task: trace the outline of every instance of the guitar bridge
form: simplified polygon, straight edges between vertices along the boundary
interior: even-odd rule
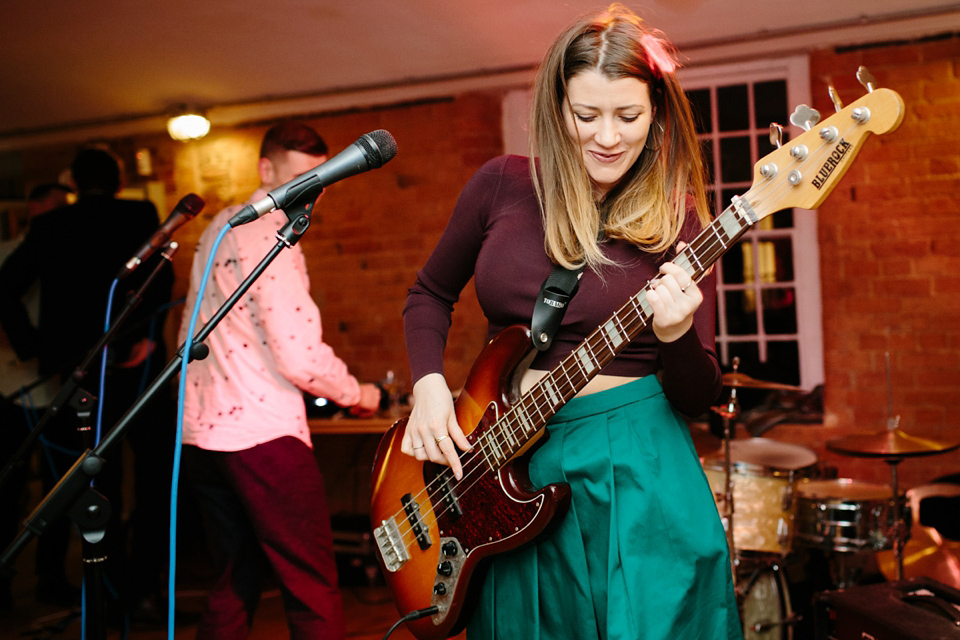
[[[381,526],[374,529],[373,533],[386,569],[391,572],[397,572],[411,557],[403,544],[399,530],[395,520],[391,518],[382,522]]]
[[[407,493],[401,499],[404,510],[411,525],[411,529],[421,550],[425,550],[429,548],[432,543],[430,539],[428,529],[423,525],[423,521],[419,503],[415,502],[411,494]]]

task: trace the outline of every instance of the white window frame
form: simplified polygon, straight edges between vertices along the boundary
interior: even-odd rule
[[[750,230],[743,240],[750,238],[756,248],[756,242],[766,238],[792,237],[794,264],[794,282],[776,282],[772,287],[793,286],[796,294],[797,328],[796,338],[799,352],[799,385],[808,390],[824,382],[821,293],[816,211],[794,209],[793,229]],[[678,76],[685,91],[747,83],[751,84],[781,79],[786,81],[788,111],[801,104],[809,104],[811,100],[808,56],[803,55],[720,65],[702,66],[679,70]],[[730,336],[726,334],[725,322],[721,320],[717,337],[718,348],[722,363],[729,365],[729,345],[733,342],[759,342],[761,359],[765,360],[766,342],[762,322],[758,322],[758,334]],[[718,166],[720,148],[716,125],[717,105],[713,104],[711,110],[715,121],[710,125],[714,158],[710,160],[714,167]],[[743,289],[744,285],[725,285],[718,277],[718,315],[724,319],[725,290]],[[719,212],[729,204],[720,202],[721,193],[738,185],[721,183],[719,174],[715,172],[716,184],[712,186]],[[757,128],[750,134],[751,154],[757,156],[757,137],[765,134],[767,125],[756,123]],[[754,288],[759,302],[762,284],[757,281],[746,286]],[[753,109],[751,92],[749,109]],[[712,100],[717,100],[714,91]]]
[[[777,282],[776,287],[793,286],[796,294],[797,326],[796,338],[799,351],[799,385],[805,389],[810,389],[824,382],[822,323],[817,215],[815,210],[794,209],[794,225],[792,229],[752,230],[747,233],[757,239],[768,237],[792,237],[795,277],[793,283]],[[679,69],[678,76],[685,90],[782,79],[786,81],[788,110],[811,101],[810,91],[809,60],[806,54],[788,57],[758,60],[731,64],[702,66]],[[502,102],[502,124],[505,153],[529,154],[527,123],[531,91],[525,88],[507,91]],[[721,323],[721,331],[717,337],[721,361],[729,366],[728,347],[732,341],[756,341],[765,346],[762,335],[738,335],[734,338],[725,334],[725,323]],[[718,283],[718,313],[722,312],[724,301],[722,284]],[[715,202],[720,203],[719,195],[728,185],[717,183]],[[756,156],[756,135],[750,135],[752,152]],[[720,146],[714,138],[714,167]],[[716,104],[711,110],[716,119]],[[758,301],[760,285],[756,283]],[[721,210],[730,203],[722,203]],[[757,326],[762,331],[762,322]]]

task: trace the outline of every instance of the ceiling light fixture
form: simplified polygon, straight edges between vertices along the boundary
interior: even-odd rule
[[[183,141],[195,140],[204,137],[209,131],[211,126],[209,121],[203,114],[201,110],[191,108],[181,107],[168,119],[167,126],[168,133],[174,140]]]

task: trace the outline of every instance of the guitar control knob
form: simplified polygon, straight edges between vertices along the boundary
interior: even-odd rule
[[[436,595],[442,596],[446,594],[447,590],[445,584],[442,582],[440,582],[435,584],[433,591]]]
[[[442,546],[442,551],[445,556],[450,557],[456,556],[458,552],[458,547],[456,542],[450,541],[446,541]]]
[[[445,576],[449,576],[453,573],[453,568],[452,563],[448,561],[444,561],[438,565],[437,570],[438,574]]]

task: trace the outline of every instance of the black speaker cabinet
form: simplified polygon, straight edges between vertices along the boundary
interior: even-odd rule
[[[815,602],[815,623],[817,640],[960,640],[960,591],[928,578],[914,578],[900,581],[860,586],[838,591],[828,591],[818,595]]]

